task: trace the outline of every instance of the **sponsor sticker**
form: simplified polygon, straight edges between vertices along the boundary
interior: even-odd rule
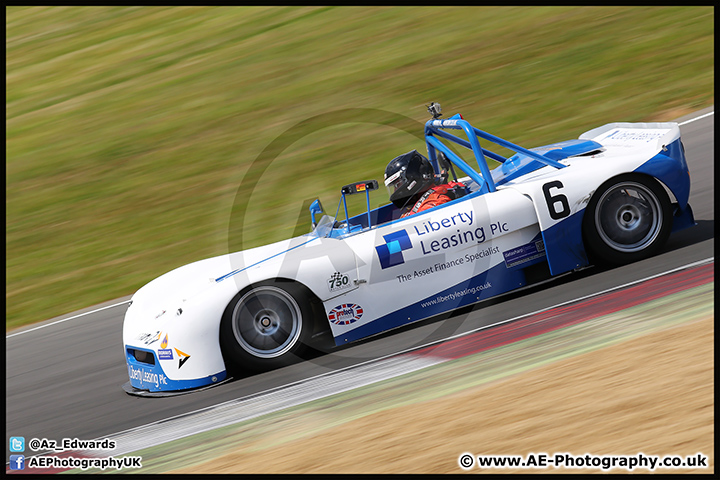
[[[504,252],[503,253],[504,258],[507,269],[545,256],[544,244],[542,240],[538,240],[515,248]]]
[[[610,139],[621,142],[641,142],[648,143],[658,139],[671,130],[669,129],[653,129],[631,128],[617,128],[605,136],[604,140],[610,140]]]
[[[130,380],[134,380],[140,383],[140,388],[143,388],[144,384],[154,384],[156,388],[160,388],[163,385],[167,385],[167,378],[165,375],[146,370],[142,368],[135,369],[132,365],[128,365],[128,372]]]
[[[179,361],[178,365],[178,369],[182,367],[190,357],[190,355],[179,350],[179,349],[176,348],[174,349],[178,356]]]
[[[331,323],[338,325],[346,325],[354,323],[362,317],[363,312],[363,308],[356,304],[341,304],[332,309],[328,314],[328,318]]]
[[[335,272],[328,281],[328,287],[330,292],[340,291],[351,287],[351,283],[348,275],[343,274],[339,272]]]
[[[136,338],[141,341],[146,345],[149,345],[159,340],[161,336],[161,331],[157,331],[154,333],[142,333]]]
[[[434,120],[432,124],[433,126],[440,127],[449,127],[456,126],[457,124],[457,120],[452,120],[449,119],[445,120]]]
[[[172,349],[159,349],[158,352],[158,356],[159,360],[172,360],[174,359]]]

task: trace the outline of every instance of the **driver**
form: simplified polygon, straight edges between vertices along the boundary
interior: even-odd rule
[[[465,185],[458,182],[448,182],[448,175],[447,170],[443,169],[440,175],[435,175],[431,162],[418,152],[414,150],[394,158],[387,166],[384,177],[392,203],[403,211],[401,218],[429,209],[460,197],[465,193]]]

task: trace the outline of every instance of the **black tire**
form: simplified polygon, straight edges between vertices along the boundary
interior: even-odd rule
[[[669,237],[672,225],[672,206],[666,192],[660,184],[653,178],[637,174],[626,174],[614,178],[606,182],[597,189],[586,209],[583,220],[583,234],[591,262],[598,264],[620,265],[640,260],[658,253]]]
[[[225,310],[220,327],[220,344],[227,367],[234,372],[259,372],[281,367],[297,361],[307,347],[307,343],[312,333],[313,310],[310,303],[311,293],[302,285],[286,282],[256,284],[242,291],[236,295]]]

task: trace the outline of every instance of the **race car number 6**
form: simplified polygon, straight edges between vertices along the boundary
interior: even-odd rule
[[[550,216],[554,221],[566,217],[570,214],[570,208],[568,200],[566,196],[562,194],[550,195],[550,189],[555,188],[559,189],[563,188],[563,184],[557,180],[555,181],[549,182],[543,185],[542,188],[549,212]],[[560,210],[555,209],[557,204],[560,204]]]

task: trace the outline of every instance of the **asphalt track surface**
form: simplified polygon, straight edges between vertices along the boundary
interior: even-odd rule
[[[690,201],[698,225],[672,235],[661,255],[626,266],[609,269],[591,268],[558,278],[549,283],[488,301],[458,312],[448,318],[420,322],[289,367],[240,379],[199,392],[167,398],[143,398],[127,395],[120,387],[128,380],[122,341],[122,327],[125,304],[114,306],[112,301],[103,309],[79,316],[69,315],[33,326],[9,334],[6,339],[6,463],[9,458],[9,436],[58,440],[65,438],[94,439],[264,391],[351,365],[423,345],[507,319],[513,318],[649,277],[714,256],[714,116],[712,107],[678,119],[679,124],[694,118],[680,127],[690,169],[692,184]]]

